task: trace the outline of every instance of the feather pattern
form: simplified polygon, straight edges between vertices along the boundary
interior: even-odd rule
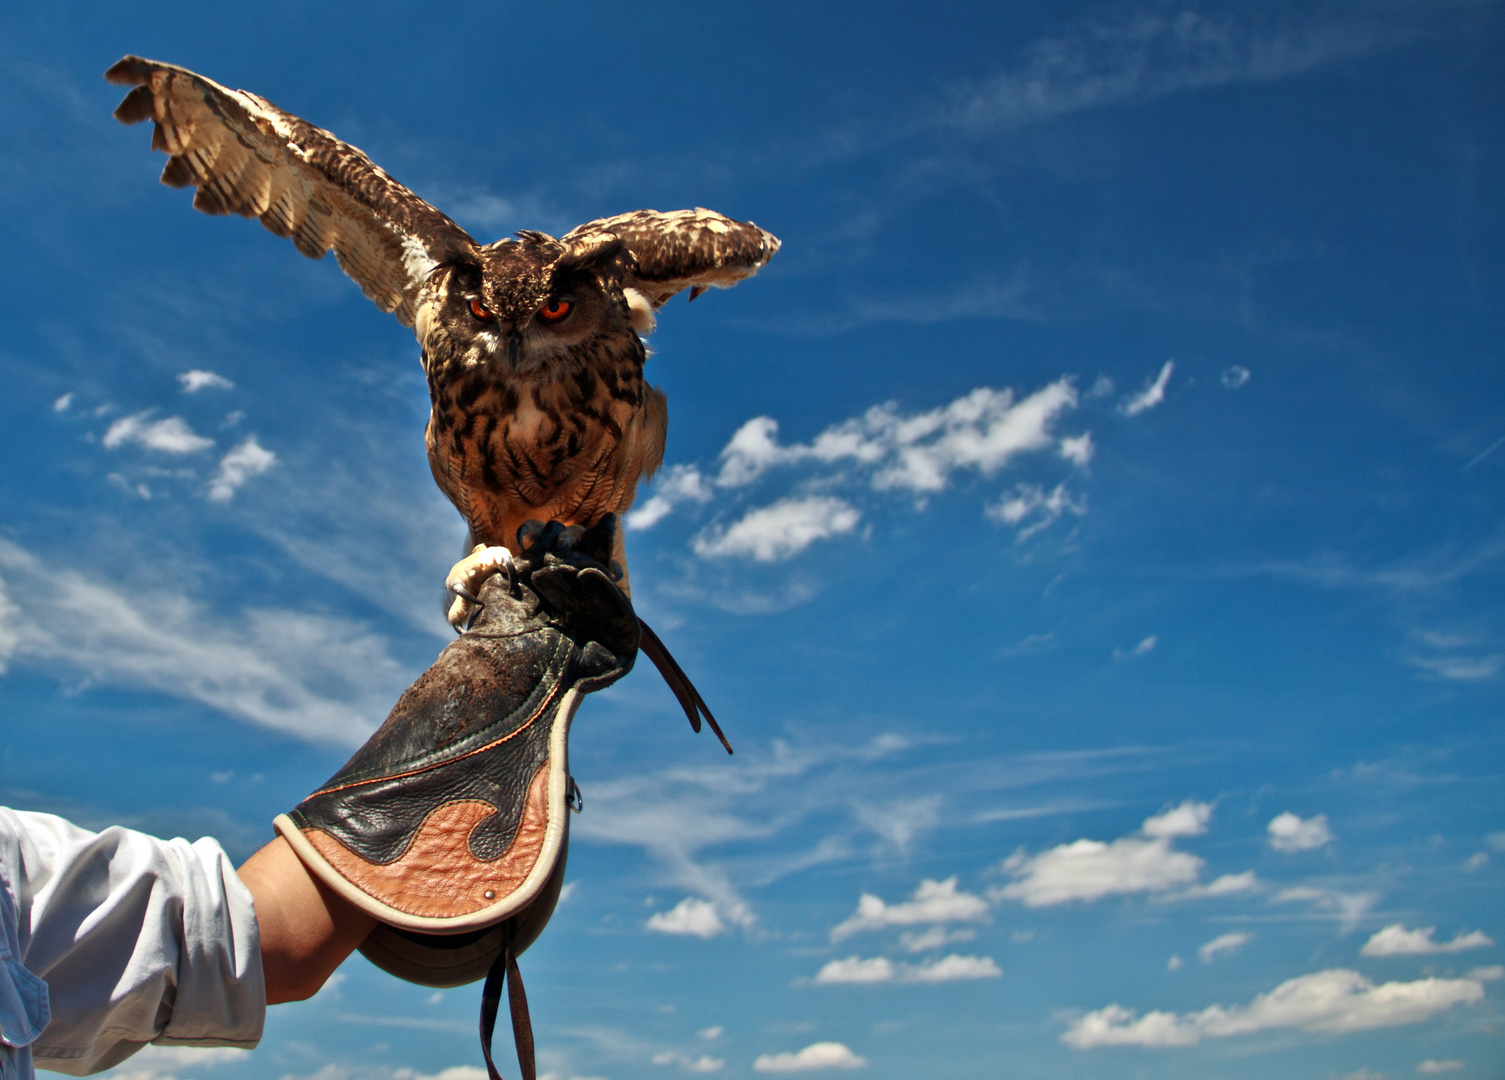
[[[290,238],[301,253],[316,260],[332,249],[340,266],[378,306],[411,327],[427,275],[439,264],[473,254],[479,246],[462,228],[372,163],[364,153],[251,93],[232,90],[181,67],[129,55],[110,68],[105,77],[114,83],[134,86],[114,113],[123,124],[154,121],[153,147],[170,155],[161,180],[170,187],[197,187],[193,205],[202,212],[257,217],[274,234]]]

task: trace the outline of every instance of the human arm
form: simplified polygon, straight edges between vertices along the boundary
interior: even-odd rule
[[[351,905],[312,875],[283,838],[279,837],[263,847],[236,871],[252,895],[260,936],[260,945],[268,1005],[310,998],[369,933],[376,919]]]

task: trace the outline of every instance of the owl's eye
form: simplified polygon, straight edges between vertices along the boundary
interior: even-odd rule
[[[472,314],[476,319],[483,321],[491,321],[494,317],[493,313],[487,308],[477,299],[472,298],[469,302],[469,307]]]
[[[553,297],[545,303],[538,313],[541,320],[548,324],[556,324],[564,320],[570,313],[573,306],[570,301]]]

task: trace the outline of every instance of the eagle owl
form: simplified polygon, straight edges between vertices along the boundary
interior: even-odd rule
[[[692,300],[709,286],[728,288],[762,268],[779,248],[779,240],[757,226],[702,209],[664,213],[642,210],[585,223],[558,239],[532,230],[485,246],[370,161],[362,152],[249,92],[232,90],[178,66],[127,56],[108,70],[106,79],[133,87],[113,114],[124,124],[153,120],[153,147],[170,155],[160,179],[171,187],[195,186],[194,207],[207,213],[252,216],[313,259],[332,249],[340,266],[376,305],[416,331],[432,405],[425,441],[433,476],[468,524],[474,550],[452,570],[447,583],[458,595],[449,616],[458,625],[466,619],[476,586],[518,551],[518,527],[530,519],[588,526],[630,507],[639,483],[653,474],[662,461],[667,424],[666,397],[644,380],[645,335],[664,301],[688,288]],[[699,730],[687,693],[705,706],[646,626],[643,649],[664,673]],[[615,556],[626,570],[620,528]]]

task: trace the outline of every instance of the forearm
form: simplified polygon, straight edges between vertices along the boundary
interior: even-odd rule
[[[252,894],[259,930],[268,1004],[305,999],[315,994],[333,972],[368,935],[376,921],[332,891],[309,873],[287,842],[278,837],[255,854],[236,871]]]

